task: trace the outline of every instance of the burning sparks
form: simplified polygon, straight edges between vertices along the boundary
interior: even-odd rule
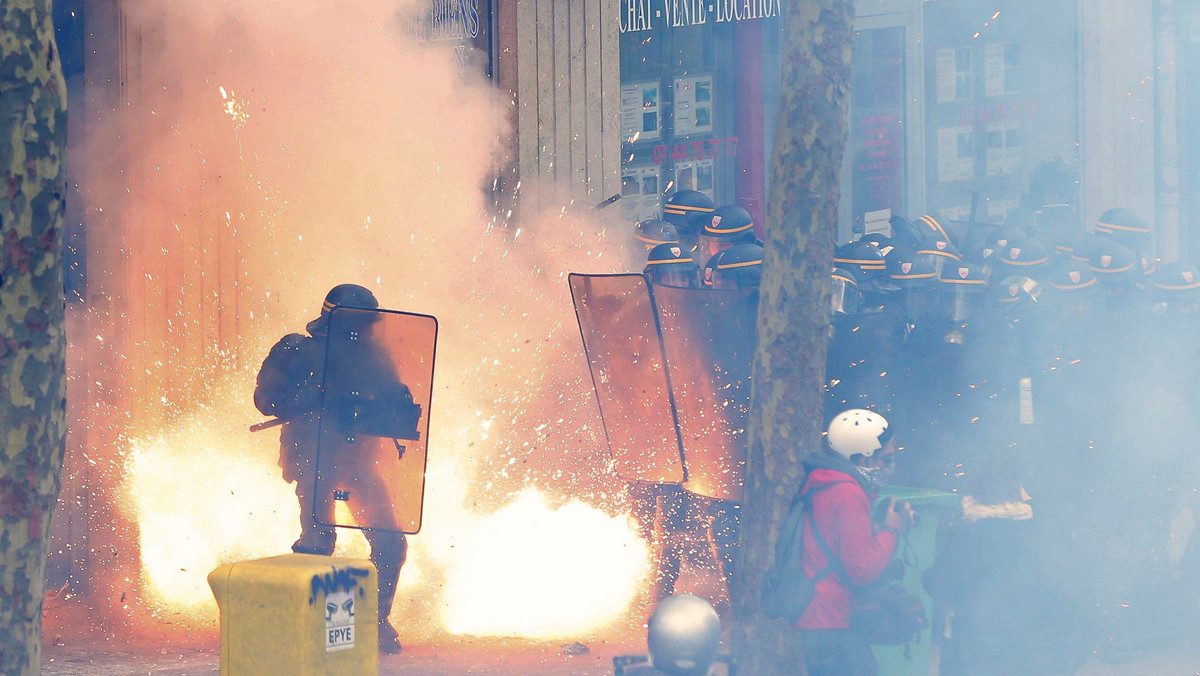
[[[245,126],[249,116],[245,109],[246,103],[236,98],[235,93],[231,90],[226,90],[223,86],[219,86],[219,91],[224,102],[223,107],[223,112],[231,117],[233,123],[234,129],[240,129]]]

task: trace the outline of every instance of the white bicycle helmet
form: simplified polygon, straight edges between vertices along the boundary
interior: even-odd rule
[[[869,458],[877,451],[883,448],[890,440],[892,435],[888,431],[889,423],[882,415],[865,409],[851,409],[838,414],[830,423],[826,435],[827,442],[833,451],[849,460],[855,455],[862,455]]]

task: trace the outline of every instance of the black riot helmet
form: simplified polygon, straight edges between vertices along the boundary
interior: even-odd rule
[[[757,289],[761,282],[763,257],[763,246],[753,242],[736,245],[720,253],[717,257],[713,279],[713,287],[719,289]]]
[[[995,229],[990,233],[985,240],[985,247],[998,250],[1009,246],[1010,242],[1028,237],[1027,233],[1021,229],[1010,225],[1006,225]]]
[[[1042,294],[1042,287],[1036,280],[1022,275],[1014,275],[1005,278],[992,286],[994,298],[999,305],[1004,314],[1011,318],[1018,317],[1029,311],[1038,308]]]
[[[651,218],[640,221],[636,224],[634,236],[636,240],[644,244],[647,250],[661,244],[679,242],[678,236],[675,226],[661,219]]]
[[[844,268],[852,272],[861,287],[871,286],[877,281],[887,286],[887,274],[884,250],[870,242],[861,239],[850,243],[839,246],[835,249],[833,261],[835,266]]]
[[[1150,224],[1128,208],[1115,208],[1105,211],[1099,218],[1095,228],[1095,235],[1110,239],[1135,252],[1142,252],[1150,242],[1152,231]]]
[[[949,240],[939,237],[930,237],[921,244],[916,250],[916,257],[926,259],[928,263],[932,265],[935,272],[940,275],[944,266],[962,262],[963,258],[956,247]]]
[[[691,233],[697,232],[704,224],[709,214],[714,211],[715,206],[713,201],[707,194],[694,190],[681,190],[674,193],[667,201],[663,208],[663,219],[675,226],[681,235],[685,231]]]
[[[698,286],[697,271],[692,255],[684,250],[679,243],[666,243],[655,246],[647,254],[647,264],[644,273],[652,284],[684,288],[694,288]]]
[[[836,266],[832,268],[831,281],[832,285],[831,310],[833,314],[857,314],[860,305],[861,297],[854,273],[846,268]]]
[[[885,269],[892,282],[902,288],[909,288],[922,286],[931,282],[938,276],[932,257],[927,255],[919,255],[915,249],[902,245],[896,245],[885,255]]]
[[[907,321],[913,326],[933,316],[935,298],[932,287],[938,276],[932,256],[917,254],[916,250],[904,245],[896,245],[886,255],[885,260],[887,272],[891,282],[900,288]]]
[[[1069,258],[1062,258],[1043,272],[1043,278],[1046,302],[1053,306],[1060,314],[1072,314],[1087,315],[1093,312],[1097,303],[1098,282],[1094,272],[1089,264]]]
[[[961,232],[962,228],[960,224],[947,221],[943,222],[931,215],[926,214],[913,221],[917,227],[922,243],[929,243],[941,240],[948,242],[956,246],[963,246],[965,238]]]
[[[1120,244],[1116,240],[1097,234],[1092,237],[1094,244],[1091,248],[1089,264],[1100,283],[1100,294],[1106,307],[1111,310],[1128,310],[1143,309],[1148,300],[1146,285],[1147,278],[1144,272],[1144,266],[1149,262],[1132,250]]]
[[[1098,283],[1095,273],[1088,264],[1068,258],[1059,262],[1048,268],[1044,276],[1046,286],[1057,291],[1063,291],[1072,292],[1092,288]]]
[[[1090,249],[1089,263],[1097,278],[1104,284],[1108,285],[1136,283],[1142,277],[1142,262],[1135,252],[1114,240],[1095,235],[1093,245]]]
[[[1200,270],[1187,262],[1176,262],[1163,265],[1151,276],[1151,295],[1156,309],[1171,312],[1200,312]]]
[[[334,287],[328,292],[322,305],[320,316],[305,327],[310,334],[325,330],[328,325],[329,315],[335,307],[346,307],[360,309],[375,309],[379,307],[377,299],[370,290],[362,286],[354,284],[342,284]]]
[[[882,249],[892,246],[892,239],[889,237],[878,232],[874,232],[863,235],[858,241],[862,241]]]
[[[755,242],[754,225],[751,215],[744,208],[734,205],[725,205],[715,209],[699,234],[698,247],[698,256],[705,261],[719,253],[739,244]]]
[[[922,228],[912,221],[904,217],[898,215],[894,215],[888,220],[892,233],[891,239],[893,244],[909,246],[914,248],[920,245],[923,240]]]
[[[1049,261],[1050,257],[1049,247],[1037,238],[1020,235],[1013,235],[1008,241],[1006,246],[1001,247],[996,258],[997,266],[1002,270],[1001,274],[1005,276],[1012,275],[1037,276]]]

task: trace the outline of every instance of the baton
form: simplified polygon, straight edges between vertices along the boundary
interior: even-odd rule
[[[617,193],[597,204],[592,208],[595,210],[600,210],[614,203],[622,198],[622,194]]]
[[[249,431],[252,432],[257,432],[284,424],[287,420],[280,418],[274,418],[250,426]]]

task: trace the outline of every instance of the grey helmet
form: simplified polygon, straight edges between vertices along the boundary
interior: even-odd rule
[[[692,594],[675,594],[659,603],[648,621],[648,647],[653,666],[662,672],[678,676],[702,676],[707,674],[718,653],[722,630],[720,619],[709,602]]]

